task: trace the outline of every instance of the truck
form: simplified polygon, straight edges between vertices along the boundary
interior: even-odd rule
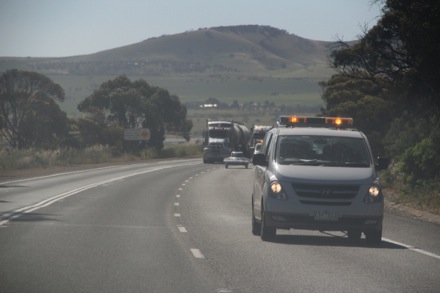
[[[248,158],[250,154],[249,145],[251,134],[248,128],[243,124],[231,121],[215,121],[207,120],[204,132],[204,137],[203,162],[208,163],[223,162],[224,158],[229,157],[232,151],[242,151]]]
[[[252,129],[252,136],[250,146],[251,152],[252,154],[255,149],[255,147],[257,143],[262,143],[266,132],[273,128],[273,126],[267,125],[255,125]]]

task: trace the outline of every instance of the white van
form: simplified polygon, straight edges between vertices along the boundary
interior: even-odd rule
[[[269,240],[276,236],[276,229],[301,229],[325,231],[347,231],[348,239],[359,240],[364,232],[368,244],[377,245],[381,242],[384,201],[377,170],[387,168],[387,159],[380,159],[375,163],[367,138],[362,132],[352,129],[353,120],[349,118],[283,116],[279,127],[271,130],[265,136],[261,152],[253,156],[253,163],[256,167],[252,198],[252,234],[261,236],[264,241]]]

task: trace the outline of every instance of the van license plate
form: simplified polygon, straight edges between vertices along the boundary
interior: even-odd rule
[[[339,219],[339,214],[329,211],[318,211],[314,213],[314,220],[321,221],[338,221]]]

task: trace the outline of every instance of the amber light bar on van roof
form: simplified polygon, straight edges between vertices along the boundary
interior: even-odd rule
[[[320,117],[298,116],[280,116],[278,122],[279,126],[311,126],[328,127],[332,127],[345,128],[353,126],[353,118],[329,117]]]

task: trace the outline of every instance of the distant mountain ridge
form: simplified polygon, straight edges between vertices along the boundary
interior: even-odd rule
[[[327,57],[332,46],[331,42],[308,40],[286,32],[286,31],[268,26],[250,25],[240,25],[238,26],[225,26],[194,30],[172,35],[150,38],[138,43],[86,55],[57,58],[24,58],[0,57],[0,71],[15,68],[36,71],[44,74],[55,75],[88,75],[92,74],[105,75],[117,75],[124,74],[129,75],[162,76],[207,73],[211,74],[272,75],[282,75],[289,72],[301,71],[306,75],[315,75],[314,70],[327,68]],[[329,70],[323,74],[328,75]]]
[[[328,67],[328,56],[334,43],[309,40],[270,26],[248,25],[203,28],[171,35],[150,38],[140,42],[91,54],[58,58],[36,58],[0,57],[0,73],[10,69],[33,71],[43,74],[62,86],[66,94],[66,100],[59,105],[70,115],[78,115],[77,104],[92,93],[104,82],[124,74],[132,80],[143,79],[152,85],[161,87],[179,96],[182,102],[191,104],[205,101],[210,98],[215,98],[227,104],[237,101],[241,104],[248,103],[263,103],[269,101],[278,105],[293,105],[300,107],[318,107],[322,105],[320,81],[329,79],[334,72]]]

